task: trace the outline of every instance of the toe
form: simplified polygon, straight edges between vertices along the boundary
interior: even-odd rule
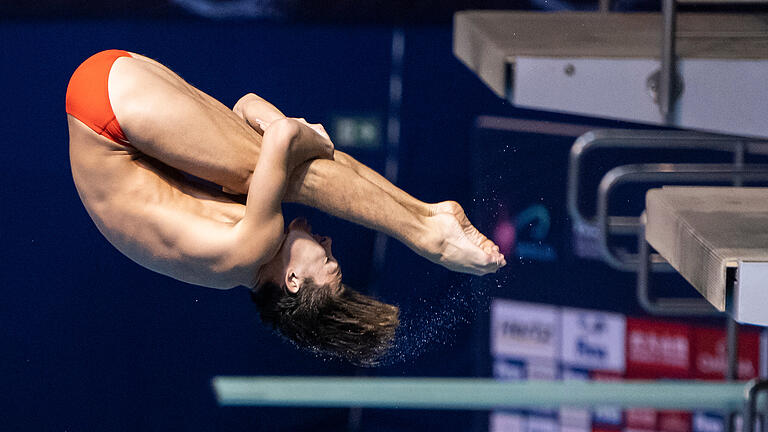
[[[503,255],[497,252],[496,252],[492,255],[493,257],[493,262],[500,268],[506,265],[506,261]]]

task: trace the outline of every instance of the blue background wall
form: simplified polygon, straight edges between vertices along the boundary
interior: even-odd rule
[[[5,22],[0,25],[0,45],[2,94],[0,124],[6,149],[2,157],[2,284],[4,295],[0,304],[3,398],[0,420],[4,430],[310,430],[338,430],[347,426],[347,410],[221,409],[216,406],[208,381],[215,374],[355,374],[351,366],[298,352],[261,325],[244,289],[222,292],[186,285],[148,271],[127,260],[101,237],[79,202],[69,171],[64,95],[69,76],[81,61],[96,51],[111,48],[129,49],[160,60],[193,84],[230,106],[245,92],[254,91],[290,114],[322,123],[338,112],[364,113],[385,118],[388,106],[391,34],[390,28],[323,28],[187,21]],[[402,148],[414,168],[401,171],[416,194],[430,200],[465,197],[470,188],[461,162],[473,113],[481,106],[501,105],[451,57],[449,28],[408,32],[403,142],[413,142],[413,151]],[[317,214],[312,217],[316,228],[333,234],[347,282],[364,290],[368,284],[373,233]],[[389,267],[397,276],[380,290],[384,299],[418,303],[426,296],[418,282],[408,283],[409,275],[436,270],[431,264],[394,245],[391,254],[403,257]],[[467,360],[435,366],[428,355],[414,356],[393,373],[468,375]],[[382,153],[352,153],[378,170],[383,165]]]
[[[349,410],[218,408],[210,391],[209,378],[219,374],[261,375],[332,374],[466,376],[486,374],[484,311],[490,294],[628,312],[635,310],[630,281],[599,266],[574,265],[573,281],[565,280],[547,268],[520,267],[528,263],[513,263],[502,273],[479,280],[445,271],[418,257],[399,244],[390,241],[383,275],[371,275],[373,233],[305,209],[289,208],[289,214],[308,213],[316,229],[331,234],[348,283],[364,291],[374,285],[382,299],[400,304],[409,337],[400,348],[405,355],[397,363],[377,369],[357,370],[344,363],[299,352],[262,326],[244,288],[223,292],[186,285],[145,270],[121,255],[99,234],[78,199],[69,170],[64,95],[69,76],[81,61],[101,49],[118,48],[139,52],[165,63],[194,85],[230,106],[244,93],[252,91],[268,99],[289,115],[326,123],[337,113],[361,113],[387,119],[392,29],[385,27],[307,27],[231,22],[121,20],[117,21],[73,21],[7,22],[0,23],[2,167],[0,178],[2,205],[0,270],[3,294],[0,304],[0,379],[3,387],[0,415],[2,430],[313,430],[344,430],[349,425]],[[485,229],[495,220],[495,211],[481,200],[510,193],[509,185],[495,189],[493,176],[471,170],[484,157],[473,130],[474,118],[480,113],[544,118],[539,114],[514,109],[498,99],[452,56],[450,27],[406,29],[399,185],[427,202],[456,198]],[[482,417],[471,413],[365,410],[353,426],[363,430],[465,430],[482,426]],[[543,150],[526,155],[541,165],[541,175],[518,187],[564,192],[565,172],[557,171],[570,140],[521,136],[521,145],[540,145]],[[383,151],[349,151],[381,172]],[[566,231],[559,227],[554,241],[566,252]],[[502,169],[509,166],[498,154],[490,153]],[[561,216],[563,202],[547,202]],[[546,173],[550,157],[553,172]]]

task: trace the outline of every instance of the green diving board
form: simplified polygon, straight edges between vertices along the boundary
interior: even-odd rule
[[[366,378],[344,377],[254,377],[221,376],[213,378],[213,385],[219,404],[225,406],[357,407],[403,409],[460,409],[481,410],[501,408],[553,408],[561,406],[590,407],[601,405],[663,409],[687,409],[738,410],[744,408],[747,382],[717,383],[697,381],[634,381],[612,382],[577,381],[535,381],[515,382],[486,379],[444,378]]]

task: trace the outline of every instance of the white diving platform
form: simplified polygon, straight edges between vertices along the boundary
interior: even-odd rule
[[[653,124],[664,124],[649,81],[659,69],[662,43],[662,15],[657,13],[539,12],[486,11],[464,11],[454,16],[454,54],[499,96],[520,107]],[[725,14],[679,13],[677,17],[676,48],[678,61],[676,68],[682,80],[682,91],[675,107],[671,125],[691,129],[744,136],[768,137],[768,122],[764,120],[768,107],[768,14]]]
[[[768,326],[768,188],[730,187],[666,187],[649,190],[646,196],[646,240],[662,256],[718,310],[727,312],[737,321],[742,323]]]

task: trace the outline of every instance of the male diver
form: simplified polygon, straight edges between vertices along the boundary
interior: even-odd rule
[[[66,94],[72,175],[81,200],[100,232],[121,252],[142,266],[183,281],[212,288],[227,289],[242,285],[248,287],[264,321],[301,346],[339,356],[359,364],[374,364],[391,344],[398,321],[398,308],[359,294],[342,283],[340,266],[332,253],[330,238],[316,235],[304,219],[295,219],[285,229],[281,201],[301,203],[393,236],[420,255],[451,270],[481,275],[496,271],[506,263],[497,246],[472,226],[457,202],[447,201],[429,205],[412,197],[334,146],[322,126],[287,117],[269,103],[251,92],[240,99],[232,110],[189,84],[165,66],[147,57],[121,50],[109,50],[95,54],[80,65],[71,78]]]

